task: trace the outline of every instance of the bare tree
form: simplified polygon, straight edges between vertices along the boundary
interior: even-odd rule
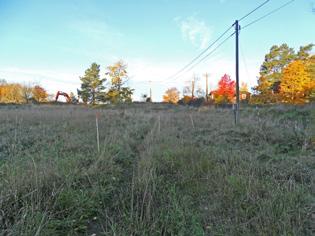
[[[22,96],[24,99],[27,104],[32,98],[33,96],[33,87],[31,83],[25,83],[21,86],[21,90]]]

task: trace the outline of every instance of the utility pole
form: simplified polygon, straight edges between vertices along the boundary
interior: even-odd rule
[[[152,82],[150,79],[149,83],[150,89],[150,102],[152,102]]]
[[[192,85],[191,92],[192,93],[191,96],[192,100],[194,97],[195,83],[195,75],[192,81]]]
[[[209,99],[208,98],[209,93],[208,90],[208,73],[205,73],[206,83],[206,91],[205,89],[206,93],[206,101],[208,102]]]
[[[239,84],[239,30],[240,28],[238,20],[236,20],[234,26],[235,24],[236,42],[236,99],[235,116],[235,124],[239,124],[240,118],[240,101]]]

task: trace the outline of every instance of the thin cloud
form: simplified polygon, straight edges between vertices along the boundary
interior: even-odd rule
[[[174,19],[177,23],[180,28],[182,35],[183,39],[186,40],[190,41],[192,45],[201,49],[205,49],[208,45],[210,41],[211,37],[211,30],[209,26],[203,21],[196,18],[192,16],[189,17],[185,19],[179,19],[181,18],[177,17]]]

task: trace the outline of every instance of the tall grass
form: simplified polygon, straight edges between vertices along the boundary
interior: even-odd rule
[[[95,124],[95,110],[76,106],[64,106],[4,107],[0,109],[0,235],[115,235],[312,235],[314,231],[314,182],[315,157],[314,146],[314,111],[313,107],[295,108],[281,107],[259,108],[247,108],[242,110],[241,124],[236,128],[233,123],[233,111],[225,109],[196,109],[156,104],[152,105],[136,105],[100,108],[99,126],[100,134],[100,149],[98,153]]]

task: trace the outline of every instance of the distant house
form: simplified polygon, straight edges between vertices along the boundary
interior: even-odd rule
[[[247,91],[240,91],[240,101],[244,103],[248,103],[250,99],[251,95],[251,93]],[[214,101],[215,99],[215,92],[217,91],[213,90],[215,91],[211,91],[209,94],[209,97],[211,101]],[[232,101],[232,103],[235,103],[236,101],[236,96],[235,96]]]
[[[243,102],[249,102],[251,95],[251,93],[247,91],[240,91],[240,101]]]

